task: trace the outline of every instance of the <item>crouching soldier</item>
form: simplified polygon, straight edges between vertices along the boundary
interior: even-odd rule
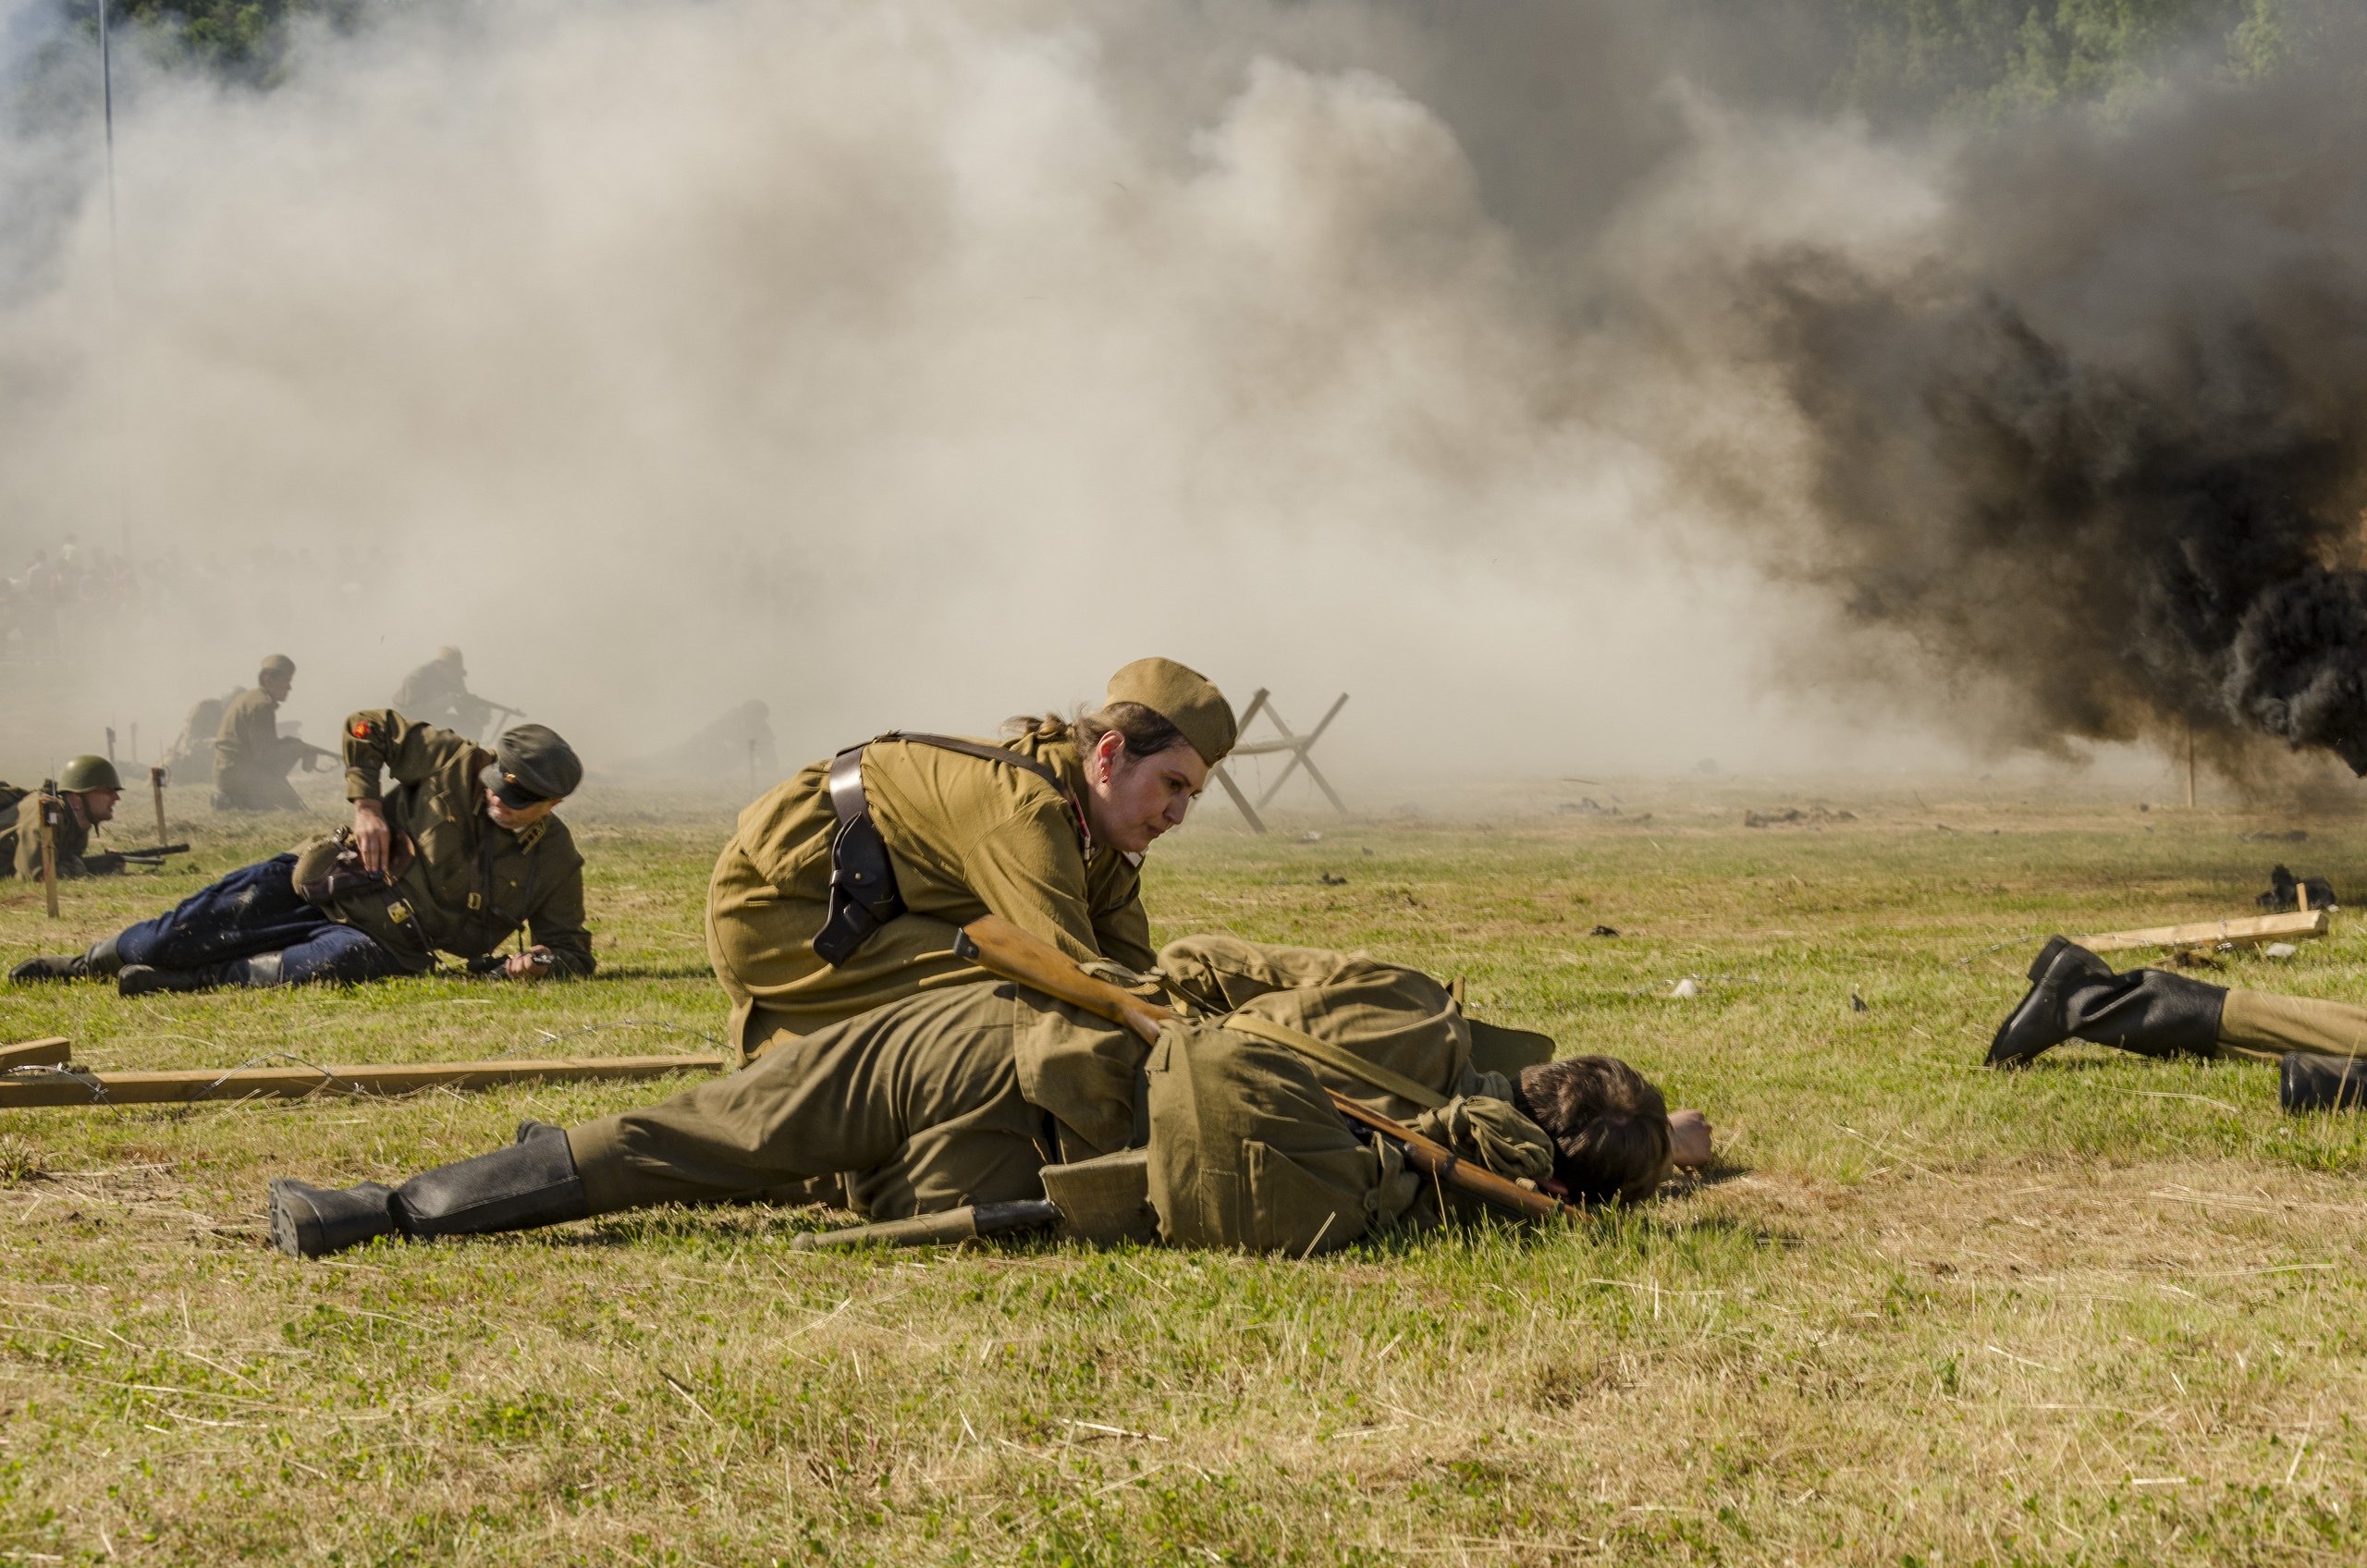
[[[1176,1244],[1306,1252],[1334,1249],[1408,1217],[1426,1190],[1392,1146],[1346,1123],[1324,1092],[1332,1087],[1384,1115],[1417,1117],[1417,1127],[1507,1177],[1596,1198],[1644,1196],[1680,1161],[1707,1163],[1708,1128],[1696,1112],[1674,1125],[1656,1089],[1610,1058],[1545,1062],[1551,1042],[1474,1026],[1429,976],[1367,958],[1207,937],[1171,943],[1152,977],[1100,971],[1185,1004],[1189,1015],[1150,1047],[1123,1028],[1018,985],[987,982],[931,990],[776,1044],[751,1066],[655,1105],[566,1129],[528,1121],[512,1146],[386,1185],[325,1190],[283,1178],[271,1183],[270,1219],[276,1243],[291,1256],[318,1256],[379,1235],[429,1237],[525,1229],[667,1203],[708,1203],[780,1194],[810,1198],[814,1182],[837,1178],[847,1205],[881,1220],[1040,1198],[1063,1172],[1112,1163],[1128,1170],[1150,1217],[1142,1237]]]
[[[106,758],[88,753],[69,760],[56,781],[63,812],[54,830],[55,863],[60,880],[117,874],[124,869],[123,856],[113,852],[91,853],[88,847],[96,827],[111,820],[123,789],[116,769]],[[14,802],[14,824],[0,828],[0,874],[37,880],[43,873],[43,848],[39,815],[42,798],[38,791],[27,791]]]
[[[2099,956],[2058,935],[2044,946],[2028,971],[2031,987],[1997,1030],[1986,1060],[1992,1068],[2021,1068],[2055,1046],[2075,1038],[2154,1058],[2232,1058],[2281,1063],[2280,1097],[2290,1110],[2357,1103],[2367,1077],[2352,1068],[2352,1060],[2367,1052],[2367,1007],[2217,986],[2151,967],[2117,974]]]
[[[556,810],[582,779],[582,765],[567,743],[546,727],[526,724],[506,732],[493,753],[453,732],[410,721],[391,710],[369,710],[350,717],[342,739],[352,827],[230,875],[155,918],[133,925],[76,955],[35,958],[10,971],[13,981],[115,977],[123,995],[316,982],[351,982],[428,971],[440,951],[468,960],[472,970],[521,980],[591,974],[595,965],[583,913],[582,860]],[[532,949],[503,958],[495,949],[521,926],[532,934]]]

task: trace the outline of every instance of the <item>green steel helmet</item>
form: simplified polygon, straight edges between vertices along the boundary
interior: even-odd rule
[[[122,790],[123,785],[113,764],[106,758],[92,753],[75,756],[67,762],[59,777],[60,791],[74,792],[104,790]]]

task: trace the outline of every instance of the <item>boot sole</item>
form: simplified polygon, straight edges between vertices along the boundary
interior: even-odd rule
[[[277,1250],[289,1256],[302,1259],[319,1256],[320,1231],[317,1216],[313,1218],[309,1226],[294,1210],[303,1201],[300,1195],[288,1190],[293,1184],[287,1179],[273,1179],[269,1184],[268,1219],[273,1243]]]

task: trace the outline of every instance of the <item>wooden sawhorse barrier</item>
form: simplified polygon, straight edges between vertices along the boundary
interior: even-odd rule
[[[1341,815],[1348,815],[1344,803],[1315,766],[1308,753],[1347,702],[1346,692],[1338,697],[1311,733],[1302,736],[1294,733],[1271,704],[1268,689],[1257,689],[1239,720],[1238,732],[1245,737],[1251,722],[1262,713],[1280,732],[1281,739],[1237,744],[1231,754],[1233,758],[1290,753],[1292,760],[1254,806],[1221,762],[1210,770],[1255,833],[1262,834],[1268,831],[1258,812],[1269,805],[1295,771],[1303,767]]]

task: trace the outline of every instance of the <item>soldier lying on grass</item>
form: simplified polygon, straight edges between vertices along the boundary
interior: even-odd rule
[[[412,722],[387,709],[350,715],[342,743],[354,824],[348,831],[232,873],[159,916],[134,925],[80,953],[31,958],[9,971],[12,982],[113,977],[123,996],[316,982],[351,982],[428,971],[441,950],[472,961],[472,967],[518,979],[591,974],[595,964],[583,913],[582,859],[555,811],[582,778],[582,764],[561,737],[537,724],[512,729],[491,753],[457,733]],[[504,961],[496,950],[521,926],[531,931],[535,947]],[[382,775],[391,773],[397,788],[385,795]]]
[[[1171,943],[1147,978],[1105,964],[1098,972],[1186,1012],[1150,1047],[1126,1029],[1014,984],[980,983],[925,993],[779,1044],[748,1068],[651,1106],[564,1130],[529,1121],[512,1146],[423,1173],[393,1189],[374,1183],[332,1192],[281,1178],[270,1185],[272,1234],[283,1252],[315,1257],[383,1234],[420,1238],[531,1228],[660,1204],[812,1197],[832,1177],[848,1206],[882,1219],[1043,1196],[1046,1168],[1139,1151],[1145,1192],[1166,1243],[1304,1253],[1337,1249],[1379,1228],[1436,1221],[1451,1200],[1405,1166],[1398,1145],[1347,1124],[1328,1096],[1332,1090],[1447,1145],[1500,1175],[1586,1200],[1645,1198],[1676,1168],[1707,1164],[1711,1130],[1699,1112],[1667,1113],[1662,1094],[1622,1061],[1597,1056],[1550,1062],[1551,1040],[1468,1021],[1438,982],[1416,971],[1353,955],[1201,937]]]
[[[2220,986],[2153,967],[2116,973],[2103,958],[2058,935],[2045,944],[2028,971],[2031,987],[1998,1028],[1986,1060],[1992,1068],[2021,1068],[2057,1045],[2075,1038],[2151,1057],[2232,1058],[2281,1061],[2280,1098],[2289,1110],[2358,1102],[2361,1084],[2351,1064],[2367,1047],[2367,1009],[2346,1003]]]

